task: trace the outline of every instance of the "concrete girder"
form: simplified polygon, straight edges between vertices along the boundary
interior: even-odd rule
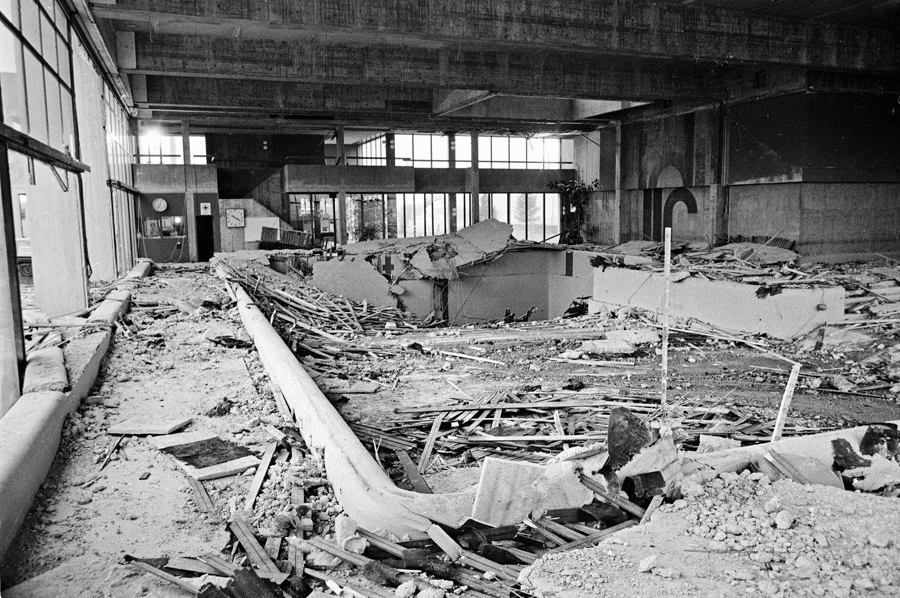
[[[388,43],[426,44],[440,42],[454,47],[511,48],[624,55],[647,58],[685,58],[699,61],[791,65],[804,67],[872,71],[900,71],[900,31],[870,27],[851,26],[726,9],[707,3],[664,3],[651,0],[577,0],[564,2],[559,0],[462,2],[454,0],[424,0],[414,3],[380,0],[336,5],[331,0],[173,0],[163,3],[152,0],[118,0],[115,5],[92,5],[95,17],[152,24],[155,31],[205,27],[219,35],[264,35],[263,30],[320,38],[333,35],[364,45]]]
[[[396,45],[362,46],[338,45],[314,42],[201,37],[188,35],[136,33],[136,67],[123,71],[140,74],[165,74],[252,79],[413,86],[477,90],[517,95],[645,101],[684,98],[720,98],[716,67],[673,61],[639,61],[608,56],[603,58],[574,54],[544,52],[514,53],[503,51],[461,49],[454,51],[414,48]]]

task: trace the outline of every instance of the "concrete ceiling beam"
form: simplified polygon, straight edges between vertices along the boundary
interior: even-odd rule
[[[488,90],[495,93],[591,99],[636,100],[661,100],[675,98],[718,97],[716,83],[718,68],[675,61],[638,61],[609,56],[602,58],[582,55],[531,51],[526,53],[462,49],[453,52],[415,48],[399,45],[361,47],[308,42],[204,37],[187,35],[139,33],[135,34],[136,66],[126,71],[138,74],[171,74],[264,80],[419,86],[467,90]]]
[[[485,2],[455,2],[444,0],[424,0],[413,5],[386,0],[342,4],[339,10],[328,0],[245,0],[237,3],[214,0],[173,0],[163,3],[152,0],[118,0],[115,5],[92,4],[95,17],[151,25],[158,31],[204,26],[219,27],[238,37],[254,30],[283,31],[320,40],[333,36],[367,46],[385,43],[431,44],[440,42],[452,47],[508,48],[624,55],[646,58],[678,58],[712,62],[778,64],[820,68],[895,72],[900,70],[900,30],[838,24],[726,9],[710,3],[667,3],[650,0],[614,0],[600,3],[595,0],[512,2],[508,0],[489,0]]]

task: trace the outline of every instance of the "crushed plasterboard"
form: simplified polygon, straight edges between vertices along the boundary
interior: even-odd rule
[[[515,524],[534,514],[539,517],[541,512],[554,509],[575,508],[588,504],[593,498],[593,493],[580,482],[572,462],[561,462],[545,467],[538,464],[487,457],[482,466],[482,471],[472,510],[472,518],[485,524],[497,526]]]

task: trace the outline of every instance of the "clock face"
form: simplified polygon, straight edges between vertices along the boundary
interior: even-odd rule
[[[241,228],[245,226],[244,209],[240,208],[232,208],[226,210],[226,227],[231,228]]]
[[[155,211],[159,212],[163,212],[167,209],[168,205],[167,201],[162,198],[155,198],[152,202],[152,207]]]

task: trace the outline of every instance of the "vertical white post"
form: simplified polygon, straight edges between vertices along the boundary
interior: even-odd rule
[[[795,362],[792,367],[787,385],[784,391],[779,411],[777,415],[775,427],[773,432],[772,441],[780,440],[798,380],[801,364]]]
[[[665,407],[667,403],[668,368],[669,317],[671,294],[671,228],[666,226],[664,241],[665,246],[664,269],[664,292],[663,315],[662,357],[661,372],[661,404]]]

